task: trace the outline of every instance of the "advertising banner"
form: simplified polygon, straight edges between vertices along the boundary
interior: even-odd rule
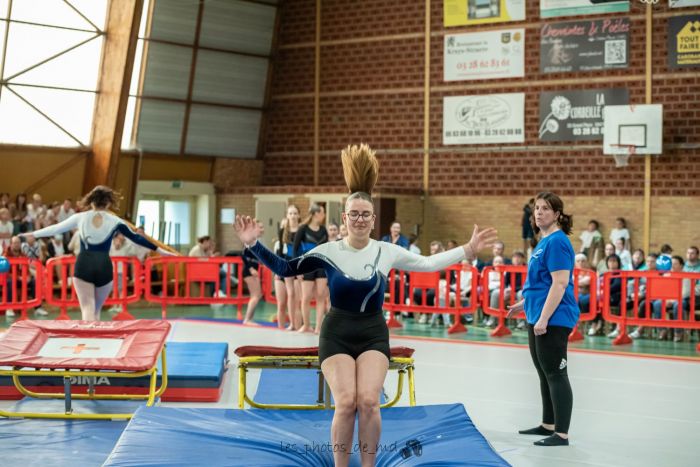
[[[524,113],[525,93],[520,93],[503,94],[444,97],[443,108],[443,145],[495,143],[524,143]]]
[[[469,80],[494,78],[524,77],[524,55],[525,33],[524,29],[513,29],[511,30],[487,31],[476,33],[446,35],[444,45],[444,81],[450,81]]]

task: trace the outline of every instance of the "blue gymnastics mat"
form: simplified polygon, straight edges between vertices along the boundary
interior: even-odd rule
[[[43,467],[63,467],[67,466],[98,467],[104,463],[128,423],[127,421],[89,420],[11,419],[0,418],[0,465],[22,467],[38,466]],[[133,410],[144,402],[98,401],[74,401],[74,406],[79,413],[99,413],[111,410],[122,411]],[[51,411],[60,412],[63,407],[63,401],[41,401],[26,399],[15,404],[15,408],[20,410]]]
[[[317,403],[318,397],[318,384],[319,376],[317,370],[303,369],[262,369],[260,372],[260,377],[254,399],[256,402],[269,404],[313,404]],[[383,390],[380,396],[380,403],[385,403],[386,399]]]
[[[260,372],[260,377],[254,399],[256,402],[272,404],[276,403],[295,404],[316,404],[318,397],[318,382],[319,378],[318,371],[314,370],[300,369],[262,369]]]
[[[139,408],[103,466],[230,466],[265,467],[275,466],[304,467],[333,466],[333,461],[329,437],[333,411],[275,410],[233,410],[172,408]],[[474,425],[461,404],[390,408],[382,410],[383,427],[376,465],[381,467],[426,465],[435,466],[506,466],[510,465],[495,452]],[[349,465],[360,467],[359,452],[354,452]]]

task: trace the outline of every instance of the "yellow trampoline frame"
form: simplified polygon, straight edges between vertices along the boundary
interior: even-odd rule
[[[249,356],[239,358],[238,367],[239,378],[238,399],[238,409],[244,409],[246,401],[252,408],[265,409],[284,409],[307,410],[331,409],[335,408],[330,402],[330,389],[321,372],[318,356]],[[318,399],[316,404],[271,404],[255,402],[247,393],[247,373],[249,369],[283,369],[303,369],[316,370],[319,376]],[[396,404],[402,395],[404,374],[407,374],[410,406],[415,406],[414,358],[409,357],[390,358],[389,369],[398,371],[398,379],[396,396],[379,407],[384,408],[390,407]]]
[[[77,414],[72,412],[72,399],[85,400],[134,400],[145,399],[148,407],[152,406],[157,398],[163,394],[167,387],[167,376],[166,349],[164,345],[160,353],[160,358],[162,365],[161,387],[157,388],[157,360],[153,367],[144,371],[135,372],[113,371],[65,370],[39,369],[32,370],[15,367],[9,370],[0,370],[0,376],[11,376],[15,386],[20,393],[26,396],[38,399],[65,399],[65,413],[27,412],[17,412],[0,410],[0,417],[15,418],[69,419],[110,420],[114,419],[127,420],[133,417],[132,413]],[[70,377],[81,377],[136,378],[150,375],[149,394],[96,394],[94,386],[90,386],[87,394],[72,394]],[[34,392],[26,388],[19,379],[24,376],[61,376],[64,380],[64,393],[44,393]]]

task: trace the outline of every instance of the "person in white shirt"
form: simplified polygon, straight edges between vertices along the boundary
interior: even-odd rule
[[[61,206],[57,215],[57,222],[61,222],[65,220],[76,213],[72,206],[72,201],[69,197],[63,201]]]
[[[581,246],[578,252],[586,255],[589,264],[597,264],[601,258],[599,257],[601,252],[603,239],[602,235],[599,230],[599,223],[595,220],[590,220],[587,226],[587,229],[582,232],[579,237],[581,241]]]
[[[197,239],[197,244],[192,247],[188,255],[188,256],[193,257],[202,257],[219,256],[214,250],[214,245],[212,240],[210,236],[206,235]]]
[[[619,238],[623,238],[625,243],[625,249],[629,251],[632,249],[631,242],[630,234],[626,224],[626,220],[622,217],[616,218],[616,227],[611,230],[609,238],[611,243],[615,244],[615,241]]]
[[[418,236],[412,233],[409,237],[410,246],[409,247],[409,251],[415,254],[421,255],[421,249],[417,246]]]
[[[14,225],[11,219],[11,214],[8,208],[0,208],[0,252],[3,252],[10,244],[11,239],[13,235],[14,229]]]
[[[621,270],[629,271],[633,269],[632,266],[632,258],[629,250],[625,249],[625,241],[620,236],[615,242],[615,252],[620,258],[621,263],[620,266]]]
[[[46,208],[43,203],[42,198],[37,192],[32,197],[32,202],[27,204],[27,219],[33,229],[37,220],[45,214]]]

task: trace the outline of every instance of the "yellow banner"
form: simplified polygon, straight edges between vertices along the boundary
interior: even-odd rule
[[[445,27],[466,25],[471,25],[525,20],[525,0],[444,0],[444,23]]]

